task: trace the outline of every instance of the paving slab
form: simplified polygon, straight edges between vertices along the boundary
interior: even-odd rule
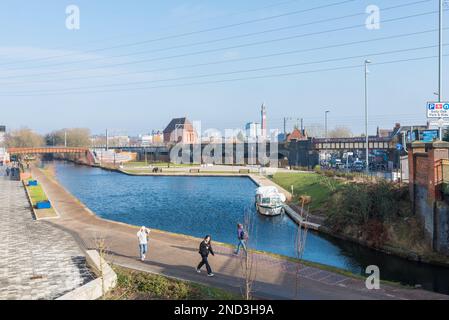
[[[80,286],[89,281],[92,277],[86,265],[83,251],[70,234],[43,221],[34,221],[31,210],[22,182],[9,180],[4,174],[4,170],[0,166],[0,239],[0,295],[0,299],[53,299]]]

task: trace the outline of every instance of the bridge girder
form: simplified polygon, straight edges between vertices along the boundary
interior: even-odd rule
[[[64,153],[86,153],[90,151],[88,148],[74,147],[10,147],[12,148],[7,148],[7,152],[12,155],[31,154],[43,154]]]

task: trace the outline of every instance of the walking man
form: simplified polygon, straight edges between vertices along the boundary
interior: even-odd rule
[[[137,236],[139,244],[140,258],[141,261],[144,261],[145,259],[146,254],[148,250],[148,237],[150,232],[149,228],[148,230],[145,226],[142,226],[140,230],[137,232]]]
[[[237,224],[237,232],[238,244],[236,249],[234,252],[234,254],[238,255],[240,251],[240,248],[243,248],[246,254],[247,252],[246,241],[248,238],[246,233],[244,229],[242,224],[238,223],[240,224]]]
[[[210,252],[213,256],[215,255],[212,248],[211,243],[211,238],[208,234],[201,243],[199,249],[199,254],[201,255],[202,259],[196,269],[197,273],[199,273],[202,271],[200,270],[205,264],[206,266],[207,272],[209,277],[215,276],[214,275],[210,266],[208,262],[208,256]]]

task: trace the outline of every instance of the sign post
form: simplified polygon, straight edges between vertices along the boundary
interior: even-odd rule
[[[432,125],[437,125],[439,128],[439,137],[441,141],[443,137],[443,127],[449,125],[449,121],[444,119],[449,117],[449,102],[428,102],[427,105],[427,117],[429,120],[433,120],[438,119],[438,121],[430,121]]]

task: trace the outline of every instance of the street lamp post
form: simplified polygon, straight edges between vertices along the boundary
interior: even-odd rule
[[[368,64],[372,63],[371,62],[370,60],[365,60],[364,64],[365,68],[365,128],[366,158],[366,172],[368,176],[369,174],[369,145],[368,124],[368,75]]]
[[[328,138],[328,113],[330,113],[330,111],[325,111],[325,138]]]
[[[442,97],[442,84],[443,80],[442,75],[442,70],[443,48],[443,0],[439,0],[439,73],[438,78],[439,76],[438,85],[438,102],[441,103],[443,98]],[[443,137],[443,129],[442,125],[440,125],[439,130],[439,140],[442,141]]]

